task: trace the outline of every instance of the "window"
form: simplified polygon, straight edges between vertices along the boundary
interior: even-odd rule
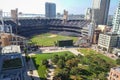
[[[117,78],[120,76],[116,75],[116,79]]]
[[[2,42],[0,42],[0,45],[2,45]]]

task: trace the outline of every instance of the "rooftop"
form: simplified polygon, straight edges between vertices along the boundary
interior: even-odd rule
[[[3,61],[3,63],[2,70],[7,70],[20,68],[22,67],[22,63],[21,58],[16,58],[12,59],[8,59]]]
[[[114,36],[118,36],[118,34],[109,32],[108,32],[103,35]]]
[[[14,45],[9,46],[3,47],[1,52],[3,53],[1,54],[13,53],[21,53],[20,46]]]
[[[1,63],[0,68],[0,80],[24,80],[24,75],[26,74],[25,67],[22,55],[18,53],[19,54],[15,53],[17,54],[2,55],[1,55],[0,59]]]
[[[113,67],[115,68],[111,68],[113,69],[119,72],[120,72],[120,67]]]

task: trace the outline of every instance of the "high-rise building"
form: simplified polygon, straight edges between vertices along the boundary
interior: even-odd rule
[[[115,13],[113,20],[113,25],[112,32],[115,33],[120,34],[120,3],[119,1],[119,5]]]
[[[107,24],[107,20],[109,11],[110,0],[93,0],[93,5],[92,6],[93,12],[92,10],[93,18],[94,20],[97,25],[102,24],[102,25],[106,25]]]
[[[55,18],[56,16],[56,4],[54,3],[50,3],[46,2],[45,5],[45,16],[48,18]]]
[[[117,47],[118,37],[120,37],[116,34],[108,33],[106,34],[100,34],[99,37],[98,42],[98,46],[102,48],[100,49],[102,49],[108,52],[111,52],[112,48]]]
[[[91,8],[87,8],[85,15],[85,19],[87,20],[91,20],[92,18],[92,9]]]

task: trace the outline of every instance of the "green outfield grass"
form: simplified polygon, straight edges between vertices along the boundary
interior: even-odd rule
[[[41,46],[54,46],[54,43],[59,40],[65,40],[72,39],[74,42],[77,41],[78,38],[77,37],[65,36],[54,34],[48,33],[44,33],[46,34],[42,34],[34,36],[30,39],[34,45],[35,44]]]
[[[45,78],[45,76],[47,68],[43,65],[42,64],[42,60],[46,59],[50,59],[54,56],[52,55],[57,55],[55,54],[59,55],[63,55],[68,54],[68,55],[72,55],[74,54],[68,51],[63,51],[65,52],[60,52],[50,53],[38,54],[34,56],[32,56],[32,58],[37,69],[39,75],[42,80],[46,79]]]

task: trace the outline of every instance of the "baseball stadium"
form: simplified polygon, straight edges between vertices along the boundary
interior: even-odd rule
[[[36,18],[30,17],[32,18],[22,18],[18,19],[17,23],[10,19],[8,19],[4,20],[4,24],[9,25],[13,26],[12,27],[12,32],[16,34],[16,33],[21,36],[23,36],[30,40],[30,42],[31,42],[37,45],[42,46],[54,46],[54,42],[58,41],[59,40],[70,40],[72,39],[74,44],[75,43],[76,43],[79,38],[79,37],[83,36],[82,31],[84,28],[85,26],[86,28],[89,23],[90,25],[90,21],[88,20],[68,20],[64,23],[62,19],[54,19]],[[88,34],[84,35],[87,36],[87,35]]]

